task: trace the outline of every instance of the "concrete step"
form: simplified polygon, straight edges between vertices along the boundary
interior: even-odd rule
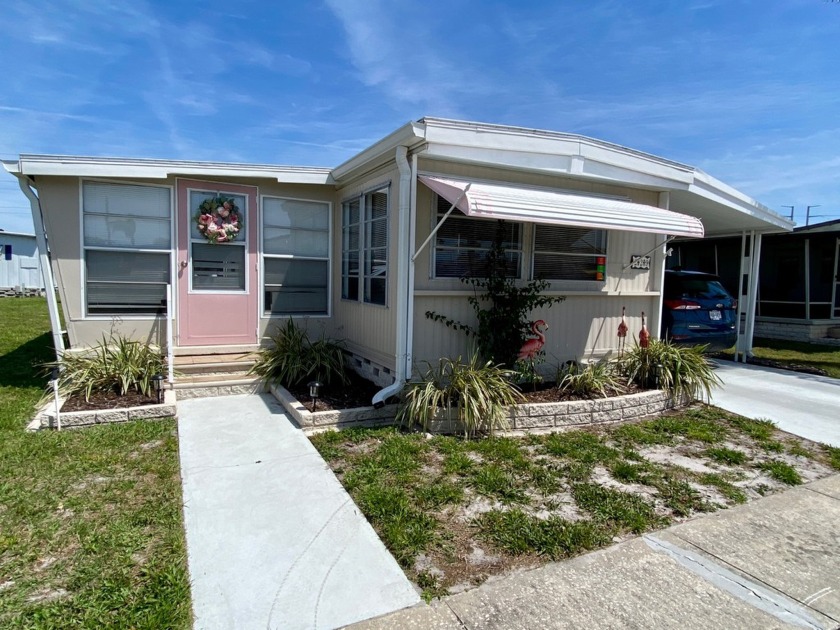
[[[174,386],[178,400],[197,398],[254,393],[264,391],[264,387],[261,379],[242,373],[233,373],[229,375],[213,375],[185,377],[176,379]]]
[[[190,376],[219,375],[237,373],[247,373],[254,364],[254,361],[231,361],[227,362],[191,363],[183,365],[175,364],[175,370],[181,376]]]

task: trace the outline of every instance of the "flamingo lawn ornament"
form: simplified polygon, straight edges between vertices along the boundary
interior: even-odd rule
[[[617,334],[618,339],[619,337],[618,346],[618,354],[619,360],[622,356],[625,348],[628,329],[625,316],[625,307],[622,307],[622,311],[621,320],[618,327]]]
[[[650,340],[650,334],[646,326],[645,321],[645,316],[644,312],[641,313],[642,323],[642,327],[639,333],[639,346],[642,348],[648,348]]]
[[[537,338],[531,338],[525,341],[518,354],[518,360],[529,360],[533,361],[535,357],[543,347],[545,343],[545,338],[543,331],[549,328],[544,320],[538,320],[532,323],[531,329],[533,333],[537,335]]]

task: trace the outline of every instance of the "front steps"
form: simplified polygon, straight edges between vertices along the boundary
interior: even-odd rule
[[[257,346],[225,348],[221,347],[177,348],[174,357],[175,378],[174,389],[179,400],[194,398],[252,393],[264,390],[261,379],[248,373],[255,363]]]

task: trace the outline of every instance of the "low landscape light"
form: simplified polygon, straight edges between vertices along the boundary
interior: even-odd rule
[[[323,384],[316,380],[308,383],[309,391],[309,395],[312,400],[312,410],[314,413],[317,400],[320,396],[320,391]]]
[[[158,404],[162,404],[163,392],[163,384],[165,377],[161,374],[156,374],[151,377],[151,379],[156,395]]]

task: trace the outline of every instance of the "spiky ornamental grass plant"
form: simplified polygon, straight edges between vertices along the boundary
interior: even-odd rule
[[[164,356],[156,349],[144,343],[130,340],[118,335],[113,335],[108,338],[103,337],[101,343],[85,353],[65,353],[59,361],[43,364],[48,370],[59,367],[59,390],[66,396],[79,395],[88,400],[94,392],[115,392],[123,396],[132,390],[147,396],[151,395],[153,389],[151,377],[166,370]]]
[[[436,367],[430,366],[421,381],[408,384],[404,397],[404,401],[398,413],[397,420],[403,425],[419,424],[424,430],[428,430],[434,420],[439,419],[441,412],[448,419],[455,419],[467,438],[480,432],[492,434],[497,430],[508,428],[506,408],[521,401],[523,397],[511,381],[512,372],[490,362],[484,363],[474,354],[468,362],[462,362],[460,357],[455,360],[442,358]]]
[[[623,356],[620,363],[622,370],[630,380],[643,387],[655,385],[667,391],[674,400],[710,398],[712,388],[719,386],[721,382],[704,353],[706,346],[678,346],[667,340],[651,339],[649,347],[644,348],[637,345]]]
[[[336,381],[344,385],[349,383],[345,367],[345,343],[340,340],[330,340],[323,337],[315,341],[311,340],[306,330],[298,327],[290,317],[286,324],[277,328],[271,338],[272,346],[259,351],[258,359],[250,371],[269,383],[275,382],[288,387],[304,385],[311,380],[316,380],[328,385]]]
[[[565,369],[558,371],[558,386],[560,390],[580,396],[591,397],[597,394],[606,398],[610,392],[619,391],[622,387],[617,375],[617,368],[614,362],[602,360],[597,362],[590,363],[583,367],[579,367],[577,363],[571,363]]]

